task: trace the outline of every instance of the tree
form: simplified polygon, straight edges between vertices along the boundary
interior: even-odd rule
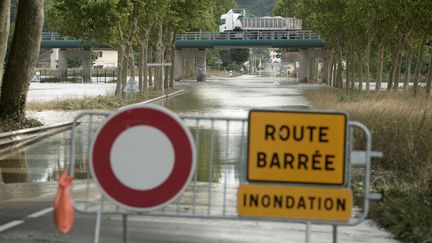
[[[219,51],[222,61],[223,61],[223,65],[224,67],[233,68],[231,67],[237,68],[249,59],[249,49],[222,49]]]
[[[273,12],[273,14],[277,16],[292,17],[294,16],[295,0],[277,0],[274,7]]]
[[[117,1],[115,0],[102,0],[98,1],[88,0],[78,0],[74,1],[68,0],[51,0],[47,7],[47,18],[49,26],[55,31],[59,32],[61,35],[83,40],[95,40],[110,45],[118,51],[118,72],[119,76],[117,80],[116,94],[120,96],[122,89],[122,84],[126,83],[123,66],[125,65],[127,52],[126,48],[127,41],[130,37],[131,22],[129,16],[133,9],[132,0]]]
[[[10,24],[10,12],[11,2],[8,0],[0,0],[0,84],[2,83],[3,69],[4,65],[4,61],[6,54],[8,41]]]
[[[0,108],[0,117],[2,120],[11,119],[17,122],[25,122],[25,107],[28,89],[32,77],[39,53],[42,27],[44,22],[44,8],[43,0],[33,0],[31,1],[19,1],[18,6],[18,11],[15,30],[13,38],[11,50],[6,66],[1,87]],[[2,7],[6,1],[2,0]],[[4,48],[3,44],[0,49]]]

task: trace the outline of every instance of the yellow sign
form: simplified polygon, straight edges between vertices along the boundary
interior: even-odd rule
[[[345,113],[294,112],[276,111],[251,111],[249,115],[248,171],[247,170],[248,180],[253,181],[283,182],[343,185],[345,176],[345,153],[347,118]]]
[[[247,184],[239,186],[238,193],[238,203],[237,207],[239,216],[254,217],[268,217],[285,218],[309,220],[348,221],[351,217],[352,205],[352,194],[349,188],[333,188],[299,187],[267,185]]]

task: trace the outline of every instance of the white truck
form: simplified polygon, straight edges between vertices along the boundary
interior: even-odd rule
[[[255,17],[251,18],[246,16],[244,9],[231,9],[225,14],[223,14],[220,18],[219,32],[244,31],[244,32],[251,31],[281,31],[298,30],[302,30],[302,20],[300,19],[289,17],[282,17],[278,16],[272,17]]]

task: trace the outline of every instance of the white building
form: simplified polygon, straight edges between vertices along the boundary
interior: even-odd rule
[[[113,68],[117,67],[118,54],[116,50],[110,49],[97,49],[92,52],[96,54],[96,58],[93,62],[93,67],[95,68],[99,67],[104,68]]]

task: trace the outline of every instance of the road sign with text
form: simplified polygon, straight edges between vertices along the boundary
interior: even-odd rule
[[[347,114],[343,113],[280,111],[252,110],[249,115],[248,167],[247,176],[249,181],[279,182],[338,185],[345,185],[346,157]]]
[[[351,218],[352,202],[352,194],[350,189],[346,188],[301,187],[269,185],[247,184],[239,185],[238,194],[238,198],[237,211],[240,216],[251,217],[292,218],[293,219],[312,220],[347,221]]]

